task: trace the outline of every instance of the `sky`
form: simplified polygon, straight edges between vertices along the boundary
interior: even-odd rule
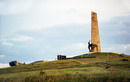
[[[129,22],[130,16],[130,0],[0,0],[0,68],[10,66],[7,64],[11,61],[16,60],[20,62],[24,62],[27,63],[36,61],[41,60],[55,60],[57,56],[57,55],[61,54],[70,57],[83,54],[88,52],[87,43],[91,38],[91,11],[95,11],[96,12],[98,16],[98,20],[99,30],[100,34],[101,48],[103,52],[113,52],[122,53],[130,55],[130,20]]]

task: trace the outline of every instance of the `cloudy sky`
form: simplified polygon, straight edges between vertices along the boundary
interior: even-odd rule
[[[91,11],[95,11],[98,15],[99,25],[101,43],[101,47],[103,52],[115,52],[129,54],[130,56],[130,20],[129,22],[130,16],[130,0],[0,0],[0,67],[9,66],[7,65],[9,61],[16,60],[22,62],[30,62],[40,60],[55,60],[56,56],[59,54],[67,55],[69,57],[81,54],[87,53],[88,51],[87,47],[87,43],[91,38]]]

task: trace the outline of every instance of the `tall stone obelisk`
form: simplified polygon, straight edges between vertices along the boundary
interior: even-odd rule
[[[91,41],[92,47],[91,52],[101,52],[100,41],[99,33],[98,26],[97,13],[96,13],[92,11],[91,14]]]

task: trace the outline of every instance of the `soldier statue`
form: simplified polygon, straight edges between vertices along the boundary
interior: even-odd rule
[[[98,48],[96,44],[90,43],[90,41],[89,39],[88,46],[89,52],[94,52],[92,51],[96,48],[97,51],[98,49]]]
[[[88,46],[89,52],[93,51],[92,50],[92,42],[91,44],[89,39]]]

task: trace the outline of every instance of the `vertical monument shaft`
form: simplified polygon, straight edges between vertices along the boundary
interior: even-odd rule
[[[90,52],[101,52],[100,41],[99,34],[98,25],[97,14],[96,13],[92,11],[91,14],[91,39],[92,47],[92,51]]]

